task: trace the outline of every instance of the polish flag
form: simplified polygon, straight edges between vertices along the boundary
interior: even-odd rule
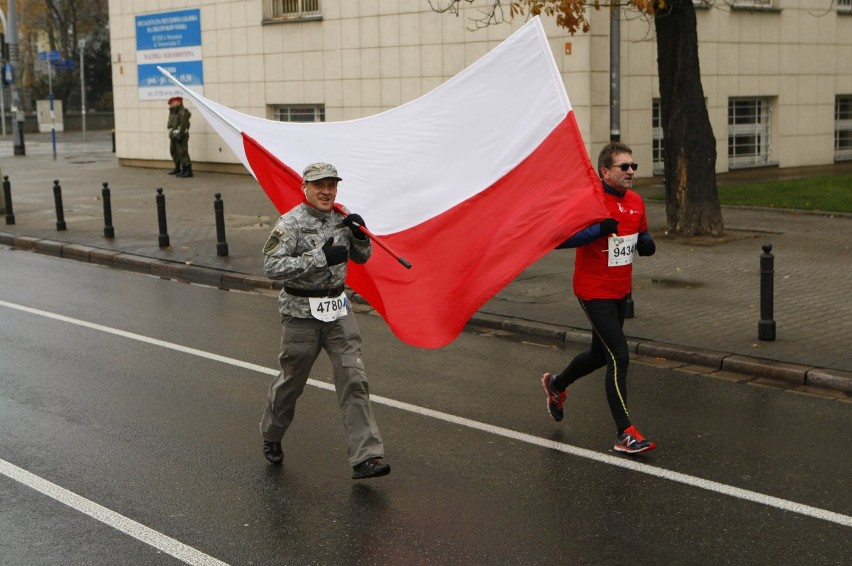
[[[243,114],[192,92],[161,68],[162,72],[182,89],[256,179],[282,214],[303,201],[301,172],[307,164],[319,161],[334,163],[341,177],[337,201],[364,218],[367,229],[413,265],[407,270],[393,256],[375,247],[371,259],[364,265],[350,263],[347,284],[381,314],[397,337],[409,344],[425,348],[440,348],[455,339],[475,312],[522,271],[580,229],[607,217],[599,180],[590,161],[540,20],[535,17],[478,61],[436,89],[404,105],[370,117],[342,122],[300,123],[274,121]]]

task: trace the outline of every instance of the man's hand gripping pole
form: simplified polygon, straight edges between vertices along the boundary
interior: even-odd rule
[[[403,257],[396,252],[364,226],[356,222],[351,222],[355,227],[392,256],[407,269],[411,269],[412,265]],[[334,207],[336,211],[345,217],[348,215],[339,204],[335,203]]]

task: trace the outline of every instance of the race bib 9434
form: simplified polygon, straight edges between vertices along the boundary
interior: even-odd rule
[[[628,265],[632,263],[638,239],[638,234],[622,236],[612,235],[608,237],[608,267]]]
[[[326,322],[332,322],[343,316],[348,315],[348,300],[344,291],[337,297],[310,297],[309,302],[312,316],[317,319]]]

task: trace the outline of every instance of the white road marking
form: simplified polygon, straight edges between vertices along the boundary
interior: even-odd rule
[[[852,516],[846,515],[705,479],[653,466],[621,457],[604,454],[501,427],[371,394],[372,402],[529,444],[566,453],[574,456],[695,487],[728,496],[822,520],[852,528]],[[273,376],[278,374],[278,370],[200,350],[50,312],[0,300],[0,306],[131,339],[138,341]],[[308,384],[322,389],[334,391],[333,385],[309,378]]]
[[[227,564],[172,538],[100,505],[62,487],[29,472],[0,458],[0,473],[99,521],[188,564],[195,566],[227,566]]]

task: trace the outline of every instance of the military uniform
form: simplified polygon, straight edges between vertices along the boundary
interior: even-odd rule
[[[192,177],[191,161],[189,156],[188,145],[191,112],[183,106],[182,102],[174,106],[170,106],[170,112],[167,124],[168,133],[170,140],[170,154],[175,164],[175,168],[172,173],[179,177]],[[174,97],[170,101],[180,101],[179,97]]]
[[[346,262],[329,266],[321,247],[330,239],[348,249],[350,260],[364,264],[372,254],[370,239],[358,239],[342,222],[344,216],[335,211],[323,212],[304,202],[278,219],[264,247],[264,269],[267,277],[285,282],[278,303],[282,324],[281,352],[279,358],[281,372],[269,387],[268,400],[263,412],[260,428],[264,441],[280,442],[293,419],[297,399],[301,394],[320,349],[325,349],[331,361],[335,387],[345,426],[349,459],[352,466],[384,455],[383,443],[369,404],[369,390],[361,354],[361,339],[359,330],[343,290],[347,267]],[[317,310],[312,311],[310,302],[327,303],[342,297],[346,314],[330,321],[319,320]]]

